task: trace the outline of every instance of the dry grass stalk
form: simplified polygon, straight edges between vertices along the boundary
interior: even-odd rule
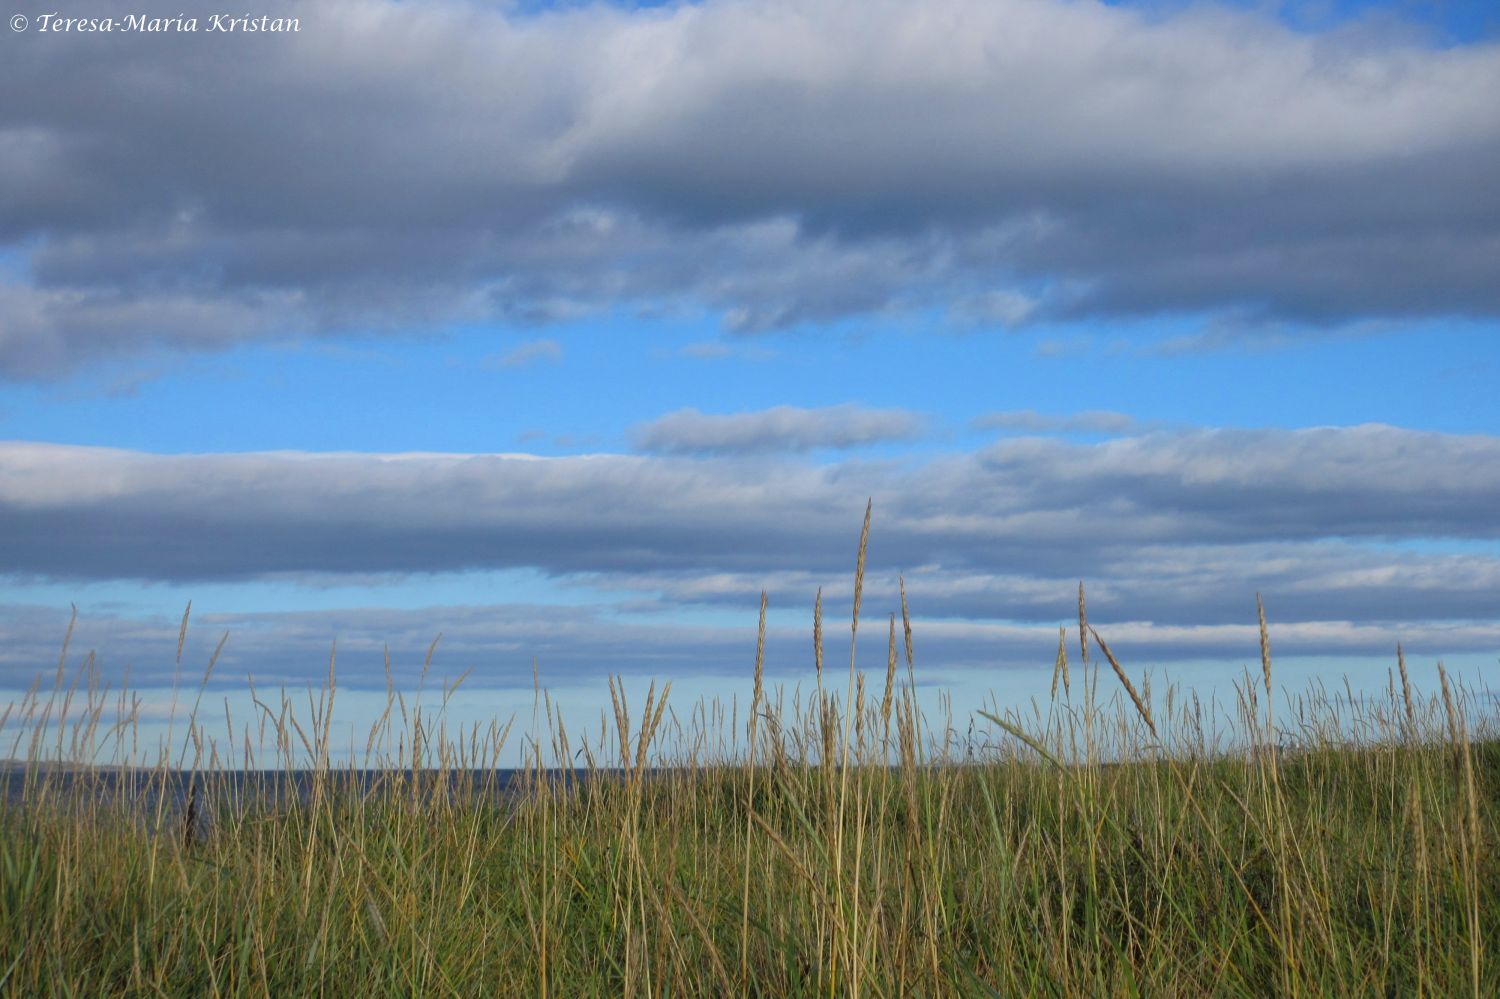
[[[1268,713],[1270,710],[1270,702],[1273,695],[1272,684],[1272,667],[1267,622],[1261,595],[1256,593],[1256,604],[1258,617],[1260,652],[1263,675],[1264,686],[1268,701]]]
[[[1416,715],[1412,692],[1402,644],[1398,643],[1397,648],[1398,666],[1402,689],[1402,696],[1405,712],[1408,738],[1416,733]]]
[[[851,621],[851,637],[848,686],[844,712],[843,763],[847,769],[850,715],[855,693],[857,631],[862,599],[862,593],[873,504],[872,498],[867,503],[858,546]],[[839,812],[842,816],[842,801]]]
[[[1445,667],[1440,661],[1437,665],[1440,681],[1440,685],[1451,736],[1455,744],[1459,744],[1462,728],[1461,723],[1451,691]]]
[[[766,591],[762,590],[760,597],[756,652],[755,656],[753,693],[751,710],[752,742],[755,712],[764,695],[763,684],[766,625],[766,616],[768,600]]]
[[[884,691],[881,707],[881,716],[883,729],[888,737],[894,690],[894,682],[897,660],[897,653],[895,631],[895,613],[890,616],[887,665]]]
[[[619,741],[620,767],[628,769],[630,756],[629,749],[629,721],[628,706],[623,696],[623,678],[617,683],[616,677],[612,676],[607,679],[616,725],[616,730]]]
[[[914,702],[916,691],[916,683],[914,675],[914,659],[911,621],[904,583],[904,575],[899,580],[899,587],[907,671],[907,692],[903,693],[903,698],[909,698]],[[914,751],[920,748],[920,720],[916,711],[910,710],[912,725],[911,747]]]
[[[1456,706],[1445,667],[1440,661],[1438,667],[1441,689],[1449,724],[1450,734],[1461,771],[1467,807],[1461,827],[1461,840],[1465,854],[1464,869],[1470,942],[1470,972],[1472,992],[1476,999],[1482,994],[1481,956],[1483,948],[1478,878],[1480,840],[1483,834],[1478,812],[1478,796],[1467,728]]]
[[[653,710],[654,680],[648,692],[642,719],[643,724],[638,735],[637,751],[635,762],[635,773],[643,773],[647,762],[648,749],[661,723],[666,707],[671,685],[670,681],[664,686]]]
[[[855,731],[854,746],[863,748],[864,744],[865,698],[866,675],[861,672],[856,676],[856,694],[852,711],[854,718]]]
[[[1149,707],[1145,702],[1098,632],[1090,626],[1094,641],[1104,655],[1131,699],[1139,715],[1144,721],[1155,739],[1159,742],[1160,737]]]
[[[856,708],[856,660],[857,630],[860,611],[873,503],[873,498],[868,500],[859,540],[852,609],[849,678],[843,721],[839,789],[833,841],[834,862],[833,881],[838,887],[840,900],[844,898],[844,848],[845,820],[849,791],[850,716],[859,714]],[[830,975],[837,981],[844,955],[835,948]]]
[[[819,586],[815,600],[813,636],[813,641],[815,660],[815,675],[821,685],[824,658],[823,653],[821,595],[821,588]]]
[[[189,599],[185,608],[181,621],[178,639],[176,657],[176,662],[180,667],[185,642],[185,638],[190,616],[192,603]]]
[[[903,626],[906,661],[909,671],[913,665],[913,648],[912,631],[906,593],[904,585],[904,575],[899,580],[900,603]]]
[[[851,625],[851,633],[856,632],[860,613],[864,577],[873,501],[869,499],[865,513],[858,546]],[[851,649],[851,671],[853,668],[853,653]]]
[[[69,623],[65,632],[58,661],[57,674],[59,681],[65,671],[67,655],[76,624],[78,614],[76,604],[70,604],[71,612]],[[33,687],[28,693],[29,700],[39,688],[42,676],[39,674]],[[181,637],[179,643],[179,661],[181,652]]]
[[[761,702],[764,697],[763,680],[765,623],[768,600],[767,593],[763,589],[760,600],[757,645],[754,675],[754,686],[748,722],[749,757],[745,807],[746,816],[742,895],[742,910],[740,964],[740,979],[744,984],[749,982],[749,913],[751,850],[751,820],[754,815],[754,800],[757,739],[757,716]],[[821,588],[815,607],[815,622],[817,657],[821,677]]]
[[[1088,639],[1089,627],[1087,623],[1084,582],[1080,581],[1078,589],[1078,614],[1080,638],[1081,662],[1085,668],[1088,664]]]
[[[837,739],[839,720],[833,698],[824,698],[819,709],[821,746],[820,761],[825,768],[832,765],[837,753]]]
[[[1059,631],[1059,640],[1052,679],[1050,696],[1055,700],[1057,691],[1059,679],[1061,679],[1064,689],[1065,695],[1070,694],[1070,681],[1065,639],[1066,629],[1060,626]]]

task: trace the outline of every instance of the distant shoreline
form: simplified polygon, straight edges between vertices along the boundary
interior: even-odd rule
[[[44,771],[54,773],[93,772],[152,772],[156,768],[106,763],[96,764],[41,760],[0,759],[0,772],[10,773],[32,771]]]

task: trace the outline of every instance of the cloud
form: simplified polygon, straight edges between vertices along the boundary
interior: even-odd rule
[[[522,604],[401,609],[376,607],[312,612],[218,613],[195,607],[180,669],[175,660],[179,620],[122,616],[82,606],[70,644],[69,670],[80,668],[91,649],[108,677],[119,678],[128,663],[133,687],[170,686],[178,677],[189,692],[196,687],[221,636],[229,634],[211,679],[221,685],[240,686],[249,675],[261,689],[326,679],[331,649],[336,651],[338,683],[367,689],[385,686],[385,655],[389,651],[393,680],[408,691],[417,685],[427,653],[437,639],[428,689],[453,680],[472,667],[479,685],[524,687],[529,708],[534,658],[549,685],[566,684],[597,678],[600,663],[611,663],[611,671],[708,674],[743,669],[747,644],[753,660],[755,620],[740,629],[619,623],[596,609]],[[68,619],[67,609],[0,605],[0,688],[25,689],[40,672],[55,670]]]
[[[1079,577],[1087,584],[1089,616],[1098,623],[1145,619],[1160,625],[1187,626],[1241,624],[1255,619],[1254,596],[1262,591],[1272,616],[1279,624],[1339,620],[1396,628],[1413,621],[1485,620],[1491,616],[1488,594],[1500,580],[1500,561],[1487,554],[1433,554],[1323,541],[1309,544],[1143,546],[1113,553],[1106,559],[1078,559],[1079,573],[1047,565],[960,565],[936,563],[900,567],[912,605],[924,619],[1066,621],[1074,614]],[[785,569],[767,572],[647,572],[602,574],[586,577],[593,588],[636,596],[624,603],[633,609],[667,611],[692,604],[753,609],[761,589],[773,594],[778,607],[810,605],[821,587],[829,614],[847,615],[847,572]],[[883,556],[868,569],[863,590],[874,606],[899,604],[898,573]],[[886,540],[878,535],[873,543],[880,554]]]
[[[542,361],[560,361],[563,355],[563,348],[558,341],[550,339],[539,339],[520,344],[507,352],[486,357],[481,363],[483,367],[497,369],[508,369],[522,367]]]
[[[759,592],[771,594],[773,670],[792,674],[807,666],[807,628],[785,622],[809,610],[820,587],[829,618],[847,616],[858,523],[867,496],[875,505],[863,610],[872,622],[897,609],[904,577],[923,662],[942,669],[1047,665],[1058,625],[1073,619],[1078,579],[1087,581],[1090,613],[1119,653],[1140,664],[1255,654],[1254,595],[1264,596],[1278,655],[1385,655],[1400,640],[1417,656],[1494,651],[1500,643],[1489,596],[1499,588],[1500,439],[1368,426],[1300,430],[1165,430],[1093,442],[1026,436],[915,463],[730,456],[302,453],[169,455],[45,444],[0,444],[0,559],[13,581],[137,579],[185,584],[218,580],[318,586],[436,573],[531,567],[590,593],[591,606],[515,604],[223,615],[197,607],[187,661],[203,665],[222,632],[231,632],[221,677],[297,683],[317,674],[336,640],[343,674],[356,686],[384,684],[382,649],[389,642],[399,681],[411,681],[433,636],[443,633],[441,667],[501,686],[528,681],[532,655],[558,680],[585,682],[606,660],[626,671],[733,676],[748,662]],[[138,683],[165,683],[174,672],[176,618],[139,619],[84,605],[73,658],[96,648],[112,670],[129,663]],[[55,661],[67,614],[54,608],[0,606],[0,686],[24,684]],[[685,607],[743,612],[744,627],[697,625]],[[1003,421],[1033,424],[1054,418],[1009,415]]]
[[[883,442],[912,440],[922,435],[923,419],[917,414],[901,409],[873,409],[847,404],[813,409],[782,405],[761,411],[724,415],[704,414],[692,408],[676,411],[635,429],[632,435],[639,450],[668,454],[761,454],[775,452],[801,452],[821,448],[846,449]]]
[[[1022,326],[1035,316],[1041,303],[1036,299],[1016,291],[1004,290],[981,293],[965,298],[956,303],[951,312],[952,317],[957,323],[974,327],[994,327],[1013,328]]]
[[[601,671],[666,678],[738,678],[748,693],[755,653],[757,615],[748,607],[742,624],[707,627],[670,621],[626,622],[593,608],[506,604],[411,609],[371,607],[309,612],[219,613],[195,607],[180,668],[176,662],[179,618],[136,618],[81,606],[68,657],[68,680],[90,657],[114,687],[128,674],[130,689],[183,687],[181,718],[190,708],[210,657],[223,634],[229,634],[210,680],[212,689],[240,688],[250,676],[262,692],[325,681],[332,650],[340,689],[384,689],[387,651],[395,685],[408,691],[418,686],[427,652],[438,639],[426,688],[433,692],[472,669],[465,688],[511,689],[522,714],[530,710],[533,661],[553,694],[569,687],[598,688]],[[1493,651],[1500,643],[1500,625],[1487,622],[1434,622],[1403,626],[1343,621],[1284,621],[1272,616],[1271,634],[1277,656],[1356,656],[1394,665],[1394,642],[1402,639],[1413,664],[1434,656]],[[934,619],[918,608],[913,614],[918,680],[965,670],[999,670],[1051,668],[1057,642],[1057,618],[1038,624],[1007,621]],[[1127,618],[1099,624],[1113,650],[1132,670],[1203,659],[1258,660],[1258,630],[1251,614],[1231,624],[1175,624]],[[0,689],[24,690],[41,674],[50,686],[68,619],[68,610],[0,604]],[[773,682],[808,680],[812,671],[810,604],[806,623],[768,627],[765,668]],[[886,665],[881,613],[892,607],[886,594],[865,596],[869,639],[862,643],[858,667],[879,674]],[[115,697],[111,692],[105,717],[110,719]]]
[[[770,591],[776,608],[807,607],[823,587],[829,613],[840,614],[865,498],[876,509],[864,592],[872,615],[896,608],[901,574],[919,618],[957,625],[1004,619],[1028,628],[1069,620],[1080,578],[1088,584],[1091,617],[1102,625],[1135,622],[1175,629],[1237,627],[1253,620],[1254,595],[1261,592],[1274,621],[1287,626],[1342,624],[1374,634],[1432,642],[1494,616],[1487,596],[1500,587],[1500,532],[1492,513],[1500,502],[1500,439],[1367,426],[1341,428],[1169,431],[1091,442],[1025,436],[923,461],[815,463],[771,455],[701,457],[597,454],[550,458],[516,455],[281,453],[171,455],[41,444],[0,444],[0,560],[14,580],[264,581],[277,584],[528,567],[616,598],[616,610],[673,625],[685,607],[723,607],[753,614],[760,590]]]
[[[1140,431],[1143,425],[1129,414],[1110,411],[1088,411],[1066,416],[1046,415],[1033,410],[992,411],[975,418],[970,424],[977,430],[1016,430],[1042,433],[1075,432],[1121,435]]]
[[[1441,538],[1487,542],[1500,536],[1492,514],[1500,498],[1500,439],[1368,426],[1301,430],[1163,432],[1091,443],[1031,437],[1002,440],[970,454],[945,455],[919,464],[850,461],[822,466],[787,460],[600,454],[550,458],[516,455],[285,453],[162,455],[111,449],[20,443],[0,444],[0,555],[10,571],[68,578],[241,579],[286,572],[418,572],[530,566],[553,572],[844,570],[849,534],[869,496],[875,499],[883,555],[893,564],[1082,577],[1137,558],[1145,548]],[[753,432],[724,438],[760,443],[763,427]]]
[[[1294,336],[1377,317],[1500,316],[1500,192],[1490,180],[1500,169],[1500,45],[1427,46],[1386,33],[1296,33],[1260,13],[1196,6],[1164,17],[1102,4],[1012,0],[709,2],[636,11],[595,5],[529,13],[464,3],[329,0],[295,7],[303,30],[240,46],[231,60],[210,34],[88,36],[34,33],[10,38],[0,68],[0,246],[20,262],[0,286],[0,378],[48,380],[128,353],[221,350],[238,343],[378,330],[415,333],[458,321],[547,322],[599,310],[666,306],[722,315],[729,330],[750,333],[817,322],[942,311],[956,323],[1010,326],[1061,318],[1196,313],[1284,325]],[[81,0],[76,16],[113,10],[101,0]]]

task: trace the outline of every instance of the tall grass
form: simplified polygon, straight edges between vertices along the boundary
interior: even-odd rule
[[[1051,702],[1024,715],[997,705],[973,713],[976,737],[959,741],[950,707],[934,721],[917,706],[912,628],[905,597],[885,622],[886,672],[869,685],[854,664],[868,517],[860,539],[848,678],[825,684],[821,593],[813,615],[815,687],[771,690],[764,681],[764,598],[748,716],[711,701],[679,713],[653,684],[643,698],[611,679],[611,711],[591,733],[568,732],[560,710],[539,686],[524,772],[506,784],[497,768],[511,735],[509,725],[446,727],[448,689],[427,709],[388,683],[387,707],[350,763],[332,763],[333,661],[321,692],[256,698],[256,723],[217,733],[195,708],[177,748],[151,769],[60,768],[43,760],[134,759],[139,702],[64,664],[0,716],[0,735],[26,764],[23,793],[0,804],[0,992],[9,995],[1126,995],[1500,995],[1500,742],[1494,741],[1493,701],[1442,680],[1438,691],[1413,690],[1401,653],[1382,699],[1337,698],[1319,687],[1273,707],[1273,658],[1262,611],[1261,675],[1238,684],[1234,749],[1213,726],[1216,707],[1171,690],[1155,701],[1088,622],[1080,589],[1077,666],[1068,664],[1069,631],[1060,634]],[[231,771],[308,766],[298,788]]]

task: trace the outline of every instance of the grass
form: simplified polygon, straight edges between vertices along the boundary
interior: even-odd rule
[[[887,671],[871,688],[853,667],[860,601],[850,624],[851,669],[836,680],[823,672],[821,598],[815,613],[817,680],[811,691],[768,691],[758,650],[748,718],[705,703],[679,716],[664,687],[636,703],[612,680],[613,714],[591,735],[570,733],[542,689],[530,770],[502,789],[494,774],[509,727],[452,732],[392,690],[360,765],[380,772],[359,781],[328,754],[334,678],[306,704],[260,699],[259,729],[212,739],[194,714],[185,745],[203,791],[191,804],[131,784],[170,785],[167,762],[153,771],[66,770],[39,762],[47,755],[94,760],[102,743],[128,744],[131,712],[107,726],[104,693],[63,677],[6,710],[0,730],[29,756],[25,794],[0,806],[0,993],[7,995],[635,995],[1482,996],[1500,994],[1500,742],[1493,740],[1493,701],[1449,685],[1425,695],[1410,688],[1402,657],[1382,699],[1340,699],[1318,689],[1271,707],[1272,663],[1265,629],[1261,675],[1238,686],[1238,747],[1226,749],[1212,730],[1213,707],[1137,685],[1080,611],[1080,664],[1068,664],[1069,633],[1060,642],[1053,702],[1024,716],[998,709],[976,712],[984,748],[954,739],[951,717],[932,723],[916,708],[911,627],[903,605],[886,623]],[[247,794],[222,767],[312,762],[304,794]],[[585,762],[568,775],[543,768],[544,751]]]

